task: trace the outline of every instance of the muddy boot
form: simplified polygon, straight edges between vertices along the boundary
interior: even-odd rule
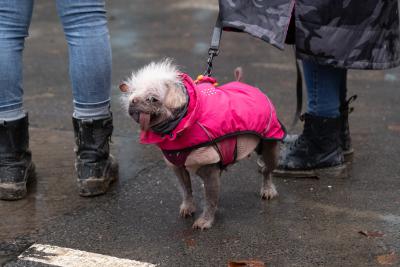
[[[341,118],[327,118],[315,116],[306,113],[304,116],[305,121],[303,133],[284,150],[282,150],[277,169],[273,172],[276,176],[293,177],[326,177],[335,178],[347,176],[342,149],[340,145],[339,137],[341,121]]]
[[[16,200],[21,199],[27,195],[27,181],[34,176],[34,165],[31,159],[31,153],[29,149],[28,117],[27,115],[26,115],[25,117],[14,121],[0,121],[0,199],[5,200]]]
[[[109,152],[109,143],[113,129],[112,116],[104,119],[94,120],[89,119],[87,120],[73,118],[73,122],[76,146],[75,150],[76,154],[75,167],[78,177],[79,194],[82,196],[93,196],[103,194],[107,191],[111,183],[118,178],[118,164]]]
[[[340,133],[340,144],[343,151],[344,159],[346,163],[351,162],[353,158],[354,150],[352,146],[351,137],[349,127],[349,115],[353,110],[355,108],[349,107],[350,103],[357,99],[357,95],[353,95],[348,99],[342,102],[340,109],[341,126]],[[295,134],[288,134],[285,138],[281,147],[281,151],[280,155],[285,155],[284,151],[289,148],[291,144],[295,142],[299,135]],[[300,119],[304,121],[304,118]],[[259,167],[262,162],[259,163]]]

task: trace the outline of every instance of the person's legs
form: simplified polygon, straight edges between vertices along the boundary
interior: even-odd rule
[[[307,113],[311,115],[332,118],[340,117],[340,99],[343,94],[345,98],[345,89],[347,70],[326,66],[320,65],[311,61],[303,60],[303,68],[305,80],[307,87]]]
[[[0,199],[9,200],[14,200],[22,198],[26,195],[27,191],[26,185],[28,178],[32,176],[34,172],[34,166],[31,159],[31,153],[29,149],[28,116],[23,110],[22,105],[23,101],[22,76],[22,53],[24,46],[25,37],[28,36],[28,30],[31,18],[33,5],[33,0],[22,0],[18,1],[8,0],[0,0]]]
[[[349,105],[356,100],[357,95],[353,95],[347,99],[347,70],[334,68],[329,66],[319,66],[319,65],[309,61],[303,61],[303,66],[305,78],[307,85],[308,102],[307,103],[307,113],[310,114],[324,116],[333,118],[338,116],[337,99],[340,101],[339,114],[341,118],[340,143],[345,157],[345,162],[351,162],[354,151],[352,145],[349,127],[349,114],[353,109]],[[284,141],[284,146],[280,147],[285,150],[291,142],[292,143],[300,136],[296,134],[288,134]],[[328,99],[334,100],[326,105],[321,104]],[[337,96],[337,88],[339,88],[339,96]],[[316,80],[322,80],[322,84],[319,82]],[[324,101],[318,101],[322,99]]]
[[[340,143],[341,118],[340,114],[341,98],[346,90],[345,86],[347,70],[343,69],[334,68],[330,66],[323,66],[310,61],[303,60],[303,66],[305,79],[307,87],[307,111],[303,118],[305,120],[303,133],[294,140],[282,153],[278,168],[275,174],[286,176],[300,177],[317,176],[326,176],[337,177],[344,176],[346,169],[344,163],[342,149]]]
[[[117,164],[109,153],[109,142],[113,129],[112,118],[110,110],[111,68],[111,52],[104,0],[57,0],[57,10],[62,22],[69,49],[69,69],[73,92],[74,104],[73,124],[74,128],[76,145],[76,160],[75,165],[78,176],[78,184],[81,196],[91,196],[101,194],[106,192],[111,182],[117,178]]]
[[[93,119],[98,118],[104,118],[109,116],[109,110],[111,82],[111,52],[104,0],[85,0],[81,1],[69,0],[57,0],[57,7],[58,13],[62,22],[69,49],[69,71],[72,84],[74,103],[74,117],[80,119],[89,118]]]
[[[24,0],[18,1],[4,0],[0,0],[0,120],[12,121],[19,119],[25,116],[22,107],[23,100],[22,77],[22,55],[25,39],[28,35],[28,31],[31,19],[33,4],[33,0]]]

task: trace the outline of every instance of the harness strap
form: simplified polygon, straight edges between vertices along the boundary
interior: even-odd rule
[[[196,122],[200,127],[206,134],[216,150],[220,157],[221,161],[220,167],[223,169],[228,165],[232,163],[236,160],[237,155],[237,138],[236,136],[228,138],[225,139],[219,142],[215,142],[208,130],[201,124],[198,122]]]
[[[196,120],[196,124],[200,126],[201,129],[205,132],[209,139],[212,143],[215,148],[221,159],[223,158],[221,151],[220,151],[218,146],[214,139],[213,139],[211,135],[205,127],[197,121]]]
[[[184,167],[186,162],[187,158],[192,151],[193,150],[185,151],[171,152],[163,150],[162,151],[166,159],[173,164],[178,167]]]
[[[221,160],[222,164],[223,168],[224,167],[236,161],[237,155],[237,136],[233,136],[235,137],[230,137],[217,142],[217,145],[222,156]]]

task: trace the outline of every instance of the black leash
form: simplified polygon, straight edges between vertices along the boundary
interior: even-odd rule
[[[296,72],[297,73],[296,90],[296,109],[292,124],[291,125],[289,131],[291,132],[299,120],[301,115],[302,110],[303,94],[303,85],[302,72],[300,66],[299,61],[296,57],[296,50],[295,52]]]
[[[202,74],[205,76],[211,76],[212,71],[213,67],[213,61],[215,57],[219,55],[219,47],[223,29],[222,25],[222,21],[220,13],[219,13],[213,30],[210,47],[208,51],[207,70]],[[294,118],[289,131],[292,131],[295,126],[299,120],[301,115],[303,98],[303,85],[302,72],[298,61],[296,57],[296,53],[295,51],[296,70],[297,74],[296,91],[296,100],[297,100],[295,113]]]
[[[211,74],[213,66],[213,61],[216,56],[218,56],[220,43],[222,32],[222,23],[221,19],[220,14],[219,14],[214,27],[211,40],[211,44],[209,49],[208,52],[209,56],[207,62],[207,68],[205,72],[202,74],[205,76],[211,76]]]

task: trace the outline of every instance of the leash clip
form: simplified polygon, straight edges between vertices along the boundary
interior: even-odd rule
[[[218,56],[219,52],[219,49],[217,48],[213,48],[211,47],[208,52],[209,56],[207,62],[207,68],[205,72],[202,74],[205,76],[210,76],[212,71],[213,65],[213,61],[216,56]]]

